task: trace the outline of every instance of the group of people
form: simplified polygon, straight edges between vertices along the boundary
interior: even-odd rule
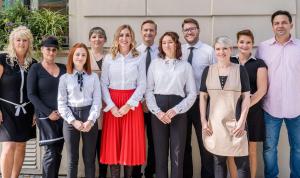
[[[38,62],[32,58],[32,35],[29,29],[23,26],[17,27],[11,32],[6,53],[0,54],[0,139],[2,143],[1,164],[2,178],[18,178],[24,158],[26,141],[35,137],[35,121],[38,127],[40,136],[39,143],[45,150],[43,158],[43,178],[57,178],[59,169],[64,142],[67,150],[68,164],[67,178],[77,178],[79,154],[79,142],[82,137],[82,152],[86,178],[95,178],[95,158],[99,163],[99,178],[105,178],[109,165],[112,178],[120,178],[123,165],[125,178],[139,178],[143,175],[147,178],[168,178],[169,152],[171,163],[171,178],[193,178],[191,135],[194,125],[200,152],[202,178],[227,178],[227,166],[232,178],[255,178],[257,167],[257,142],[263,142],[264,172],[266,178],[278,177],[277,149],[280,130],[283,120],[287,127],[290,146],[290,178],[300,178],[300,136],[296,133],[300,128],[300,112],[299,107],[300,91],[300,41],[290,35],[293,24],[290,12],[279,10],[272,15],[271,20],[273,31],[275,36],[259,45],[255,56],[252,50],[254,43],[254,37],[251,31],[247,29],[237,32],[237,54],[233,54],[233,41],[225,35],[217,37],[212,47],[199,40],[200,28],[198,22],[192,18],[183,19],[182,32],[186,44],[182,45],[176,32],[168,31],[161,35],[158,46],[154,43],[157,32],[157,24],[151,20],[144,21],[141,26],[142,43],[136,47],[135,34],[130,25],[122,25],[117,29],[109,52],[104,51],[104,45],[107,40],[105,31],[100,27],[93,27],[89,33],[90,50],[84,43],[77,43],[70,48],[66,66],[55,62],[59,46],[57,38],[53,36],[44,37],[41,44],[42,60]],[[140,167],[146,163],[144,174]]]

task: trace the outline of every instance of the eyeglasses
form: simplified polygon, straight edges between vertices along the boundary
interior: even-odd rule
[[[195,32],[197,29],[197,27],[190,27],[192,28],[183,29],[183,32],[186,33],[191,32]]]

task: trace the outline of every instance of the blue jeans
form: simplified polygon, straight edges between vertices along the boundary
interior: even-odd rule
[[[264,112],[264,117],[266,129],[266,139],[263,145],[264,169],[265,178],[274,178],[278,177],[279,172],[278,165],[278,160],[277,155],[278,151],[277,149],[280,132],[281,127],[283,120],[285,123],[287,128],[290,147],[290,178],[300,178],[300,121],[300,116],[293,118],[277,118],[272,116],[266,112]]]

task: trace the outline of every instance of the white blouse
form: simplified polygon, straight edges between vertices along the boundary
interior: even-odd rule
[[[101,77],[101,84],[103,96],[103,99],[106,104],[106,106],[103,111],[107,112],[115,106],[115,105],[110,96],[109,89],[126,90],[135,89],[134,93],[126,103],[133,107],[137,107],[139,103],[142,99],[146,89],[145,61],[143,55],[137,57],[133,57],[131,52],[126,56],[121,55],[123,54],[118,53],[115,59],[112,59],[112,56],[109,54],[105,56],[103,63]]]

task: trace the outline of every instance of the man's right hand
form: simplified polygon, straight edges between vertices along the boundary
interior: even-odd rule
[[[59,111],[52,111],[52,112],[48,117],[50,120],[55,121],[59,119],[60,117],[59,113],[57,112]]]

